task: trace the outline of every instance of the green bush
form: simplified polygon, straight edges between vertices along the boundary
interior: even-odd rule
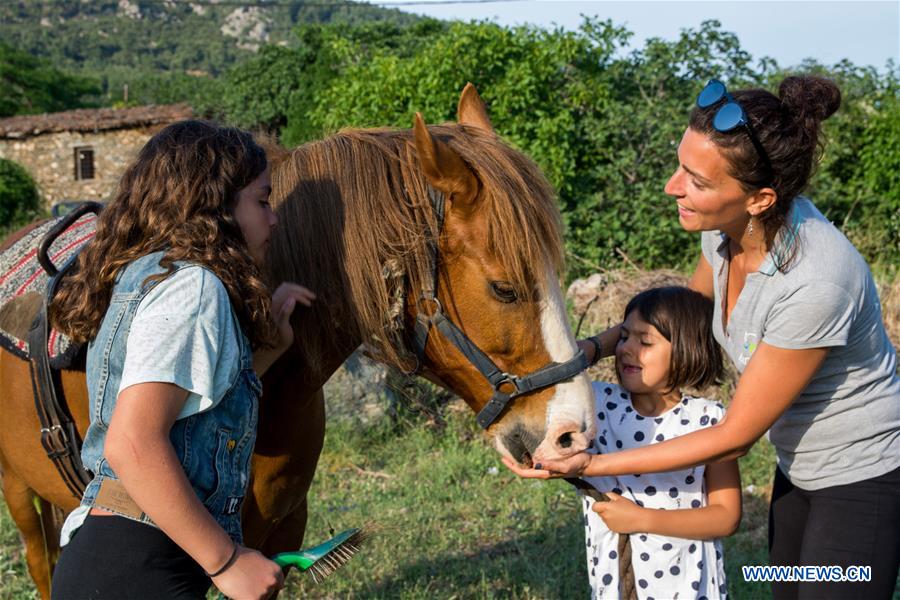
[[[900,100],[895,91],[893,95],[884,98],[878,110],[867,123],[862,139],[863,145],[860,152],[859,168],[856,174],[856,195],[860,205],[851,236],[863,254],[873,257],[876,264],[896,268],[900,260]]]
[[[34,218],[40,210],[41,200],[36,186],[33,180],[26,170],[18,164],[12,161],[0,158],[0,231],[4,233],[16,227],[23,225]]]

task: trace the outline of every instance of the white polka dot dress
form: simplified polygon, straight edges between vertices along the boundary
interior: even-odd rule
[[[682,599],[721,599],[727,597],[721,540],[699,541],[645,533],[633,533],[630,537],[637,595],[641,600]],[[594,382],[598,431],[594,446],[602,453],[645,446],[713,425],[722,419],[725,410],[720,403],[684,395],[679,405],[656,417],[642,416],[635,411],[627,392],[614,383]],[[707,505],[703,465],[690,469],[664,473],[584,478],[602,492],[612,491],[644,507],[658,509],[698,508]],[[600,517],[590,509],[595,501],[585,497],[582,501],[585,529],[589,579],[593,598],[612,599],[619,597],[618,534],[610,531]]]

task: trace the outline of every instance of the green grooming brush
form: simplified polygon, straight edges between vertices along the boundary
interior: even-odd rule
[[[297,551],[280,553],[274,556],[272,560],[283,567],[293,566],[302,571],[309,572],[315,583],[319,583],[338,569],[343,566],[359,551],[359,547],[370,537],[372,532],[370,528],[365,527],[345,530],[325,542],[314,547]]]
[[[310,574],[316,584],[320,583],[327,577],[343,566],[358,552],[361,545],[373,535],[378,526],[367,525],[363,527],[346,530],[319,545],[311,548],[277,554],[271,559],[282,568],[292,566],[299,570]],[[220,593],[217,600],[225,600],[224,594]]]

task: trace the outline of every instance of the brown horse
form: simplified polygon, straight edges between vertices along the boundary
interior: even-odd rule
[[[274,199],[280,223],[268,250],[272,279],[300,281],[318,293],[316,305],[295,316],[296,345],[266,373],[250,487],[243,514],[246,543],[268,554],[300,547],[306,523],[306,498],[324,438],[325,416],[321,385],[361,343],[372,356],[406,370],[420,368],[422,374],[458,393],[476,411],[482,411],[492,398],[511,392],[518,379],[551,363],[573,362],[578,350],[568,327],[558,279],[562,253],[559,215],[552,190],[534,163],[496,137],[477,91],[469,84],[460,97],[457,124],[427,127],[417,114],[413,130],[349,130],[273,158]],[[78,504],[41,448],[27,363],[9,353],[0,352],[0,462],[5,500],[24,539],[29,570],[43,598],[48,598],[49,578],[58,548],[49,503],[67,512]],[[591,390],[585,374],[567,374],[563,380],[516,397],[486,427],[498,450],[520,461],[563,456],[585,449],[593,435]],[[61,375],[63,392],[80,432],[87,428],[88,413],[84,372],[64,371]],[[495,364],[500,375],[490,384],[465,352],[452,343],[456,331]],[[420,335],[439,313],[454,326],[437,325],[426,338]]]

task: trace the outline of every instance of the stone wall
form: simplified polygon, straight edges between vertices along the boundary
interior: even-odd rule
[[[114,192],[118,180],[126,166],[160,126],[92,132],[66,132],[48,133],[20,139],[0,139],[0,157],[19,163],[32,175],[40,190],[47,209],[57,202],[67,200],[108,200]],[[94,179],[75,180],[75,147],[91,146],[94,153]]]

